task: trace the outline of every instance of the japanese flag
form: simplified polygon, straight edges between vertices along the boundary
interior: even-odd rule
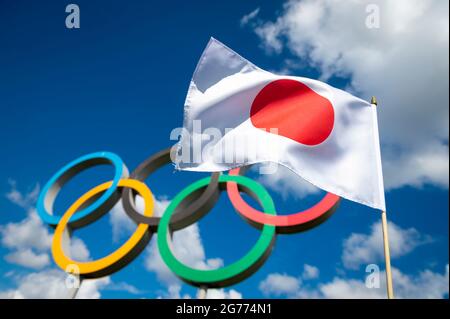
[[[381,210],[385,210],[384,188],[382,174],[376,107],[365,101],[319,81],[302,77],[278,75],[262,70],[215,39],[211,38],[199,61],[190,84],[184,107],[184,122],[174,159],[177,169],[203,172],[224,171],[240,166],[256,163],[278,163],[288,168],[317,187],[345,198]],[[268,168],[266,173],[273,173]]]

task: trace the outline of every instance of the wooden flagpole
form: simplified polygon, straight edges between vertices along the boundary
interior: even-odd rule
[[[386,275],[387,293],[388,299],[394,299],[392,276],[390,258],[389,242],[388,235],[388,231],[387,220],[386,211],[382,211],[382,228],[383,234],[384,252],[386,268]]]
[[[393,286],[391,266],[389,244],[388,231],[387,216],[386,211],[382,211],[381,215],[382,221],[383,245],[384,243],[384,252],[386,271],[386,277],[387,293],[388,299],[394,299],[394,295]],[[377,106],[378,104],[375,96],[371,97],[371,104]]]

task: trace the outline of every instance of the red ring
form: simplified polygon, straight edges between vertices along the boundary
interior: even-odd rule
[[[254,208],[247,204],[240,194],[237,183],[231,182],[227,182],[227,193],[232,204],[239,214],[256,227],[260,228],[266,224],[276,226],[277,233],[284,233],[284,234],[301,232],[319,225],[331,216],[337,208],[340,201],[340,197],[334,194],[328,193],[315,205],[305,210],[288,215],[268,215]],[[240,168],[236,168],[229,171],[229,175],[240,175]]]

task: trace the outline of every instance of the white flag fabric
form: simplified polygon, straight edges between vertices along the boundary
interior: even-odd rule
[[[319,81],[302,77],[277,75],[259,68],[218,41],[211,38],[199,61],[191,81],[184,106],[184,123],[174,160],[177,169],[204,172],[223,171],[249,164],[271,162],[281,164],[319,188],[350,200],[381,210],[385,210],[384,188],[382,174],[376,107],[365,101]]]

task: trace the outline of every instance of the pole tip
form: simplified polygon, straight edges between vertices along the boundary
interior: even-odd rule
[[[376,105],[377,105],[377,100],[375,96],[372,96],[371,101],[370,103]]]

